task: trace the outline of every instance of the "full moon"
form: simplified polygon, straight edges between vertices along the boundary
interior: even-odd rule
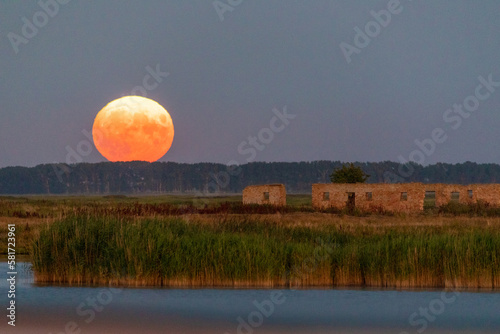
[[[97,115],[94,121],[92,134],[95,146],[102,155],[110,161],[133,161],[138,160],[152,162],[156,161],[166,154],[171,147],[174,135],[174,127],[170,114],[158,103],[150,99],[138,96],[126,96],[108,103]]]

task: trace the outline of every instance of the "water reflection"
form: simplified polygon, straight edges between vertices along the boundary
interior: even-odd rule
[[[444,294],[440,291],[385,291],[363,290],[273,290],[161,289],[152,288],[112,289],[101,287],[35,286],[27,264],[23,264],[17,268],[19,274],[17,290],[18,317],[16,329],[8,328],[5,320],[0,326],[0,333],[124,333],[246,333],[396,333],[416,333],[420,330],[426,333],[500,333],[500,293],[462,292],[453,299],[454,293]],[[0,276],[5,277],[7,270],[7,263],[0,263]],[[0,282],[0,291],[7,291],[7,282],[4,278]],[[1,305],[7,305],[7,295],[3,292],[0,297]]]

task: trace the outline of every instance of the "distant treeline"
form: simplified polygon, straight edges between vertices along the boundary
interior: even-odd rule
[[[98,194],[121,193],[189,193],[201,196],[216,193],[240,193],[246,186],[255,184],[284,183],[288,193],[311,193],[311,184],[330,182],[330,175],[334,169],[343,165],[341,161],[316,161],[311,162],[254,162],[238,166],[227,166],[223,164],[209,163],[188,164],[169,162],[123,162],[83,163],[71,165],[63,164],[45,164],[30,168],[24,167],[8,167],[0,169],[0,194]],[[500,164],[480,164],[469,162],[458,164],[439,164],[424,166],[413,164],[404,165],[387,161],[386,162],[354,163],[370,175],[368,183],[383,183],[409,182],[466,184],[479,183],[497,183],[500,179]]]

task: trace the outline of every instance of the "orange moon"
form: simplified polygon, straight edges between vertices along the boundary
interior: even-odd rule
[[[153,162],[165,155],[172,145],[174,134],[174,127],[170,114],[158,103],[150,99],[138,96],[126,96],[108,103],[97,115],[94,121],[92,134],[95,146],[102,155],[110,161],[144,161]]]

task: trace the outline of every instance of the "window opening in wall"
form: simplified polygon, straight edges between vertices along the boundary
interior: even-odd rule
[[[400,196],[401,201],[407,201],[408,199],[408,193],[406,192],[401,192],[401,198]]]
[[[326,201],[330,200],[330,193],[328,192],[324,192],[323,195],[323,200]]]
[[[263,193],[264,199],[265,200],[269,200],[269,192],[265,192]]]
[[[366,200],[368,201],[372,201],[373,197],[372,196],[372,192],[366,192]]]
[[[428,208],[432,208],[436,206],[436,192],[434,191],[427,191],[426,189],[425,193],[424,202],[424,209]]]
[[[460,197],[460,193],[458,192],[451,192],[451,202],[459,202]]]

